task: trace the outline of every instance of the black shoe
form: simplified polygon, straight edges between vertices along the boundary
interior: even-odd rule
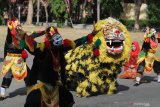
[[[7,97],[4,96],[0,96],[0,101],[2,101]]]
[[[134,86],[139,86],[140,84],[139,83],[135,83]]]

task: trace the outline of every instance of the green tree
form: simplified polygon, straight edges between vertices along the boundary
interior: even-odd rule
[[[159,27],[160,22],[159,18],[160,20],[160,0],[149,0],[149,4],[148,2],[149,6],[148,10],[149,12],[148,11],[149,24],[156,27]]]
[[[72,14],[71,15],[72,11],[71,13],[72,10],[74,11],[74,7],[75,8],[77,4],[77,0],[71,0],[71,2],[70,7],[71,5],[70,9],[71,11],[68,13],[67,14],[66,7],[67,7],[66,2],[65,0],[50,0],[49,2],[51,3],[49,3],[51,8],[51,12],[52,12],[54,16],[54,20],[56,20],[58,22],[63,23],[64,22],[66,18],[68,18],[69,13],[71,16]]]
[[[57,21],[64,21],[64,18],[68,16],[67,15],[65,11],[66,9],[66,5],[64,0],[50,0],[51,4],[50,2],[51,7],[51,11],[54,15],[54,19]]]
[[[101,5],[100,3],[101,9],[101,18],[105,18],[111,16],[109,17],[119,18],[121,13],[122,11],[123,13],[123,8],[121,2],[123,0],[101,0]]]
[[[3,13],[4,11],[8,11],[8,4],[7,0],[3,1],[5,0],[0,0],[0,24],[5,24]]]

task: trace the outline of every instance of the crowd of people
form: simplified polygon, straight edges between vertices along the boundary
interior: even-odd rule
[[[141,50],[139,44],[136,40],[130,43],[128,32],[121,23],[113,19],[109,19],[100,22],[95,25],[95,29],[91,33],[84,37],[74,40],[67,39],[63,39],[55,26],[51,26],[46,29],[42,31],[37,31],[29,35],[23,29],[20,25],[19,20],[15,17],[8,20],[7,25],[8,27],[7,31],[7,35],[4,48],[4,61],[1,72],[1,76],[3,77],[0,90],[0,100],[4,100],[6,97],[6,91],[9,87],[14,77],[17,80],[24,80],[27,89],[27,93],[26,101],[23,107],[72,107],[74,103],[73,95],[69,92],[74,83],[74,90],[76,90],[79,96],[88,96],[97,94],[102,93],[106,93],[111,94],[115,92],[117,88],[116,78],[123,68],[122,74],[120,74],[120,78],[130,78],[135,80],[134,86],[139,86],[144,72],[151,74],[152,70],[157,74],[157,81],[160,82],[160,63],[160,59],[155,55],[158,45],[160,41],[160,35],[158,35],[155,29],[147,27],[144,37],[143,44]],[[28,52],[34,56],[32,67],[30,69],[27,65],[26,60],[28,57]],[[34,38],[45,35],[44,41],[40,42],[35,41]],[[107,45],[107,51],[103,46]],[[101,25],[105,23],[106,27]],[[104,53],[107,54],[105,57]],[[115,63],[112,61],[115,60]],[[81,54],[77,53],[81,52]],[[116,66],[120,66],[119,68]]]

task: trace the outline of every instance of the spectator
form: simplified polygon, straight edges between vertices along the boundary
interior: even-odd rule
[[[7,11],[5,10],[3,13],[4,18],[5,22],[5,25],[7,25],[7,23],[9,16]]]

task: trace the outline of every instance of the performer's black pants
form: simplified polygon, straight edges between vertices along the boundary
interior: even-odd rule
[[[153,65],[153,69],[154,71],[157,75],[160,74],[160,62],[156,61],[154,61]],[[141,74],[142,75],[143,75],[145,64],[145,60],[141,62],[138,66],[137,73]]]
[[[40,90],[35,90],[30,93],[29,94],[26,99],[26,103],[25,103],[24,107],[41,107],[41,94]]]
[[[5,88],[9,88],[10,85],[12,81],[13,76],[11,71],[12,70],[8,71],[4,77],[2,82],[1,87]]]
[[[59,107],[72,107],[74,103],[74,100],[72,94],[70,93],[68,89],[60,87],[59,90]],[[38,88],[37,90],[34,90],[27,95],[26,102],[24,106],[25,107],[41,107],[41,92]]]

